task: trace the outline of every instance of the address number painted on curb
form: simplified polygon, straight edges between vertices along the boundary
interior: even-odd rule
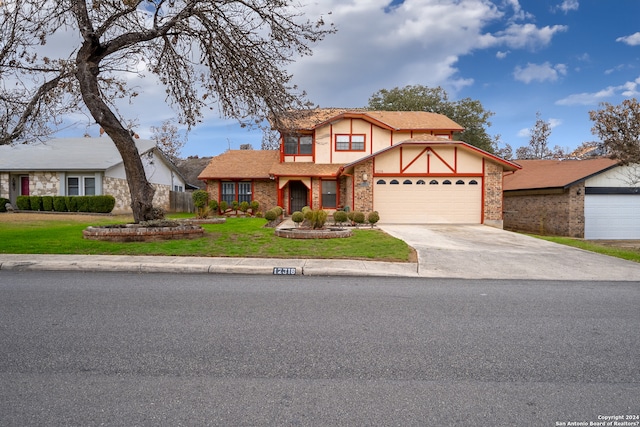
[[[274,267],[273,272],[274,275],[295,275],[296,273],[296,268],[290,268]]]

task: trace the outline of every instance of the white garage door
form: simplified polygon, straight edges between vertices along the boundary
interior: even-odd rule
[[[442,223],[475,224],[481,223],[481,204],[482,198],[480,178],[416,178],[387,177],[374,179],[374,209],[379,212],[381,223],[433,224]]]
[[[640,239],[640,195],[620,194],[608,194],[604,195],[600,194],[585,195],[585,239]]]

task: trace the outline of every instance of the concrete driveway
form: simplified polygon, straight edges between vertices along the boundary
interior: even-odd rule
[[[593,280],[640,281],[640,264],[545,241],[527,236],[482,225],[388,225],[382,224],[378,227],[391,235],[403,240],[416,249],[419,260],[418,272],[420,276],[478,279],[522,279],[545,280]]]

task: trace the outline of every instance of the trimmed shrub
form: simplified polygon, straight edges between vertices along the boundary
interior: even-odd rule
[[[76,212],[78,211],[78,207],[77,203],[76,196],[65,196],[65,202],[67,207],[67,211],[70,212]]]
[[[75,196],[77,205],[77,211],[80,212],[90,212],[90,196]]]
[[[251,211],[252,215],[256,215],[259,209],[259,207],[260,205],[258,201],[254,200],[250,202]]]
[[[354,211],[352,216],[352,220],[356,225],[357,226],[359,224],[363,224],[365,221],[365,215],[363,212],[355,211]]]
[[[237,200],[233,200],[231,205],[232,209],[233,210],[237,213],[237,212],[239,208],[239,204]]]
[[[336,211],[333,216],[334,218],[334,222],[338,224],[341,224],[347,222],[348,218],[348,216],[347,212],[341,211]]]
[[[219,205],[217,200],[210,200],[209,203],[209,208],[211,212],[217,213],[219,208]]]
[[[250,205],[249,204],[247,201],[244,201],[240,203],[239,206],[240,211],[246,214],[248,210]]]
[[[304,219],[304,214],[300,211],[295,211],[294,213],[293,211],[291,218],[294,223],[296,223],[296,226],[300,226],[299,225],[305,218]]]
[[[272,208],[276,211],[277,216],[278,216],[282,215],[284,211],[282,207],[278,206],[274,207],[276,208]]]
[[[380,219],[379,215],[377,211],[373,211],[369,213],[367,217],[367,222],[369,222],[373,228],[373,225],[377,223]]]
[[[44,211],[52,211],[53,209],[53,196],[42,196],[42,207]]]
[[[267,211],[266,210],[264,217],[266,219],[269,221],[273,221],[277,219],[279,215],[275,209],[271,209]]]
[[[100,213],[109,213],[114,209],[116,200],[114,196],[110,195],[99,195],[97,196],[87,196],[90,200],[91,208],[91,212]],[[164,218],[164,211],[160,208],[153,208],[153,216],[156,218]]]
[[[65,197],[63,196],[53,196],[53,207],[54,211],[59,212],[67,212],[66,202],[65,201]]]
[[[42,205],[42,196],[29,196],[31,210],[36,211],[41,211],[43,210]]]
[[[17,209],[20,210],[31,210],[30,201],[30,200],[29,196],[18,196],[16,200]]]
[[[7,199],[5,198],[0,198],[0,212],[6,212],[6,204],[11,202]]]
[[[207,191],[203,190],[197,190],[192,193],[192,197],[194,204],[195,208],[203,208],[208,205],[207,204],[209,199],[209,195]]]
[[[221,213],[223,214],[227,211],[228,207],[228,203],[226,201],[222,200],[219,204],[219,208]]]

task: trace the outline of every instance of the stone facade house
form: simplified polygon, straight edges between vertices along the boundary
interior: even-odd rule
[[[8,199],[15,206],[17,196],[24,195],[56,196],[89,195],[113,195],[117,201],[113,212],[125,213],[130,212],[130,196],[122,159],[113,142],[107,136],[99,138],[73,138],[55,139],[40,143],[8,146],[0,146],[0,197]],[[156,145],[154,141],[137,139],[136,144],[144,165],[147,178],[156,189],[153,205],[169,211],[170,203],[170,191],[184,192],[189,186],[178,170]]]
[[[281,143],[278,151],[246,150],[228,151],[214,158],[198,177],[206,182],[211,199],[229,201],[257,200],[263,210],[280,205],[288,215],[306,206],[323,209],[331,213],[338,209],[353,210],[364,212],[379,211],[381,223],[469,223],[502,226],[502,187],[503,171],[516,171],[519,166],[463,142],[453,140],[454,133],[463,130],[459,125],[443,115],[426,112],[398,112],[337,109],[317,109],[295,115],[280,132]]]
[[[614,160],[603,158],[584,160],[518,160],[523,169],[514,174],[506,173],[504,181],[504,227],[508,229],[546,235],[555,235],[591,239],[640,239],[640,167],[632,165],[621,166]]]

